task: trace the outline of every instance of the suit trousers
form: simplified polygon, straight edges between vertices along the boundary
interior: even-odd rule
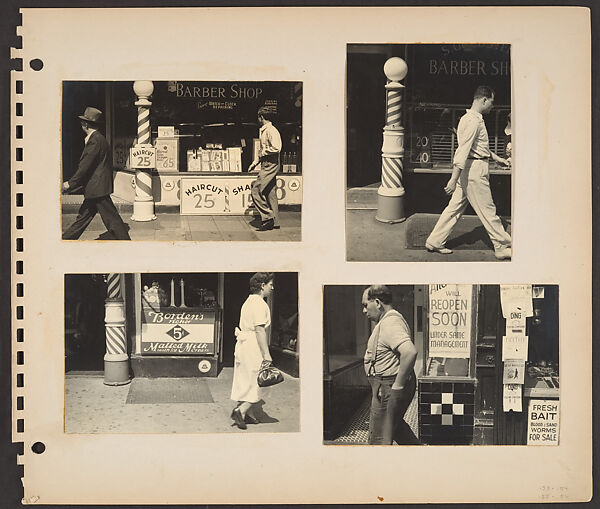
[[[447,240],[453,228],[464,213],[468,203],[470,203],[486,230],[496,251],[511,247],[511,238],[506,232],[496,212],[496,208],[492,198],[489,182],[489,168],[487,160],[478,160],[468,159],[465,168],[461,171],[458,183],[449,203],[442,213],[427,240],[428,243],[435,247],[444,247]]]
[[[369,445],[392,445],[394,441],[399,445],[420,445],[420,442],[408,424],[404,421],[404,416],[414,396],[416,389],[416,378],[413,372],[406,382],[406,386],[400,390],[391,389],[396,376],[382,376],[376,375],[367,377],[371,386],[372,394],[369,424],[369,432],[368,441]]]
[[[98,198],[85,198],[79,210],[77,218],[74,222],[63,234],[62,240],[78,240],[98,212],[101,218],[110,235],[111,239],[120,240],[131,240],[128,232],[128,228],[122,220],[109,194]]]
[[[262,221],[273,219],[275,226],[279,226],[279,214],[276,181],[277,174],[279,171],[279,154],[264,156],[260,161],[260,168],[257,179],[252,183],[251,192],[253,202],[261,217]]]

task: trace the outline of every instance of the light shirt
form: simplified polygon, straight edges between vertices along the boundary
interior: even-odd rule
[[[269,326],[271,322],[269,306],[259,294],[250,294],[242,306],[240,316],[239,328],[243,331],[255,331],[256,326],[264,326],[265,328]]]
[[[471,109],[467,109],[466,114],[462,116],[459,122],[457,131],[458,143],[458,147],[455,152],[453,164],[464,170],[468,158],[473,158],[477,159],[488,158],[491,156],[488,133],[482,115],[478,112]]]
[[[398,374],[400,363],[400,355],[398,352],[398,347],[407,341],[411,341],[410,331],[409,327],[404,318],[398,311],[393,309],[386,312],[381,318],[373,330],[368,341],[364,359],[365,371],[368,375],[394,376]],[[374,370],[370,369],[373,364]],[[373,352],[375,352],[375,356],[373,359]]]
[[[279,131],[273,126],[271,122],[267,122],[260,128],[259,133],[260,146],[259,157],[271,154],[276,154],[281,151],[282,145],[281,137]]]
[[[90,138],[95,131],[96,133],[96,129],[93,129],[86,135],[85,139],[85,143],[83,144],[87,144]]]

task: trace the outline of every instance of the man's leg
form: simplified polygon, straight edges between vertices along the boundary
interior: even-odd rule
[[[84,200],[78,212],[78,216],[72,225],[63,233],[62,238],[64,240],[78,240],[82,234],[93,219],[97,211],[94,201],[85,199]]]
[[[277,194],[276,175],[266,188],[264,193],[270,209],[274,224],[274,227],[280,227],[279,215],[278,202]]]
[[[367,377],[370,384],[372,392],[370,413],[369,418],[369,426],[368,445],[381,445],[385,443],[383,440],[383,429],[386,410],[383,399],[383,388],[381,382],[373,377]]]
[[[255,181],[253,181],[251,188],[251,194],[253,202],[255,206],[261,217],[262,221],[265,221],[269,219],[272,212],[267,201],[266,197],[263,195],[262,190],[264,187],[264,182],[263,184],[264,177],[259,170],[259,175]]]
[[[103,222],[108,231],[113,235],[116,240],[131,240],[126,227],[109,195],[97,199],[97,207]]]
[[[452,195],[450,201],[440,216],[434,228],[425,242],[435,248],[443,248],[452,230],[458,221],[462,216],[468,204],[467,198],[463,188],[463,183],[466,183],[466,179],[463,179],[461,174],[461,178],[457,184],[456,188]]]
[[[405,414],[413,399],[416,391],[416,377],[413,375],[407,382],[406,387],[401,391],[392,391],[392,395],[388,404],[388,412],[394,413],[394,425],[393,438],[396,443],[400,445],[420,445],[421,443],[404,419]],[[396,400],[392,403],[392,399]]]
[[[511,248],[511,238],[506,232],[499,217],[496,215],[496,208],[491,193],[488,174],[488,163],[483,161],[475,161],[473,165],[477,164],[477,172],[472,168],[469,182],[467,188],[467,196],[468,200],[484,226],[491,240],[496,252]]]

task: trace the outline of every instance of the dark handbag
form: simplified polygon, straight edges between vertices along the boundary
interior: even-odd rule
[[[280,370],[273,366],[270,361],[263,361],[259,370],[257,378],[257,382],[260,387],[266,387],[274,385],[283,382],[284,378]]]

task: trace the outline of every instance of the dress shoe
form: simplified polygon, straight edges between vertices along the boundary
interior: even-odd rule
[[[249,415],[250,414],[246,414],[244,418],[245,423],[248,424],[259,424],[260,422],[259,420],[254,417]]]
[[[453,252],[452,250],[445,247],[437,247],[432,245],[428,243],[425,244],[427,251],[432,252],[437,252],[441,254],[452,254]]]
[[[495,257],[500,260],[511,259],[511,256],[512,252],[511,248],[507,247],[507,248],[500,249],[496,251],[495,252]]]
[[[247,426],[241,413],[239,409],[238,407],[234,408],[231,414],[231,417],[234,422],[238,427],[240,429],[247,429]]]
[[[273,230],[274,228],[274,221],[273,219],[269,219],[267,220],[262,222],[262,223],[257,229],[257,231],[266,231]]]

